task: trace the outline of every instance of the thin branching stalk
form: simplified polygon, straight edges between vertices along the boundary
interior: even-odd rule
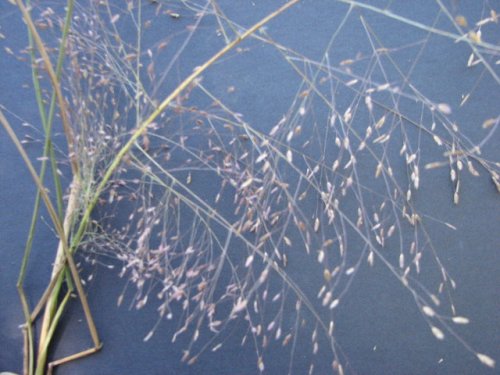
[[[130,308],[141,309],[147,304],[158,304],[158,318],[143,341],[151,340],[162,321],[175,319],[178,329],[170,338],[188,340],[181,361],[193,366],[204,351],[216,351],[228,344],[222,333],[235,332],[242,337],[241,346],[254,348],[258,371],[275,371],[276,364],[267,359],[268,345],[288,352],[287,370],[312,373],[356,371],[334,331],[342,322],[340,311],[355,277],[373,266],[386,272],[403,293],[413,299],[424,324],[438,341],[452,337],[487,367],[495,367],[495,360],[472,346],[455,326],[469,323],[454,300],[455,281],[434,238],[433,224],[459,233],[456,223],[443,221],[427,211],[422,181],[436,168],[448,168],[453,204],[459,204],[467,170],[472,177],[484,169],[499,188],[498,162],[487,159],[488,147],[500,123],[498,114],[488,114],[483,123],[484,133],[470,134],[458,125],[460,112],[453,101],[446,102],[415,79],[430,43],[457,44],[470,55],[466,64],[459,58],[455,63],[466,65],[473,81],[459,108],[477,91],[484,76],[496,77],[498,49],[491,46],[491,36],[499,15],[487,4],[471,31],[464,16],[436,0],[437,16],[426,25],[393,11],[393,4],[382,8],[355,0],[341,0],[331,5],[343,10],[315,59],[274,39],[263,25],[300,0],[292,0],[248,29],[234,21],[217,1],[181,1],[178,9],[165,9],[161,2],[128,3],[125,10],[107,3],[74,4],[77,17],[63,21],[49,7],[41,13],[41,19],[30,19],[31,7],[20,8],[42,59],[35,60],[35,50],[31,49],[35,90],[45,138],[41,172],[35,178],[39,196],[59,220],[53,224],[60,239],[49,285],[31,313],[26,295],[20,292],[26,323],[23,329],[26,373],[41,375],[57,366],[98,351],[101,345],[82,287],[95,275],[79,276],[73,258],[77,252],[86,262],[114,269],[116,264],[102,264],[105,256],[123,263],[119,276],[128,278],[116,304],[133,294]],[[284,62],[283,78],[291,75],[299,80],[282,84],[293,91],[289,107],[270,124],[247,121],[247,103],[237,81],[246,84],[248,77],[225,76],[214,85],[210,72],[254,52],[256,42],[271,59]],[[53,339],[73,287],[81,298],[94,347],[47,364]],[[48,160],[58,174],[55,147],[50,143],[55,105],[60,104],[64,128],[70,125],[72,133],[64,132],[71,149],[65,164],[77,163],[78,175],[72,165],[67,206],[62,205],[62,192],[56,180],[57,211],[42,186]],[[227,44],[169,91],[175,64],[185,65],[184,50],[204,36],[208,25],[214,26],[214,41]],[[415,32],[396,45],[386,42],[371,19],[393,19]],[[32,27],[51,28],[57,23],[64,30],[56,69],[52,68],[49,55],[51,44],[32,31]],[[48,118],[43,100],[50,98],[41,87],[36,66],[45,63],[53,88]],[[352,25],[361,36],[343,57],[337,48],[343,37],[352,40]],[[34,320],[45,309],[41,335],[35,354]],[[179,32],[165,33],[149,28],[166,20],[179,27]],[[1,112],[0,120],[25,159],[26,155]],[[308,364],[297,358],[303,344],[312,350]],[[273,93],[264,88],[255,104]],[[25,278],[27,259],[25,254],[20,279]],[[253,42],[241,47],[237,44],[252,36]],[[443,14],[454,28],[442,26]],[[399,58],[416,52],[408,62]],[[374,13],[371,18],[358,14],[367,11]],[[31,250],[34,223],[28,241]],[[302,275],[307,263],[311,274]],[[185,19],[193,21],[184,28]]]
[[[33,46],[33,39],[28,31],[30,46],[30,53],[32,65],[32,76],[35,94],[44,131],[45,139],[43,153],[43,159],[39,175],[40,180],[43,184],[47,164],[46,157],[50,155],[50,160],[53,173],[54,184],[56,188],[56,195],[58,214],[61,219],[63,216],[63,203],[62,190],[51,140],[52,125],[55,109],[55,102],[56,96],[54,91],[51,98],[48,117],[47,117],[41,95],[41,89],[38,74],[36,67]],[[26,274],[26,270],[32,247],[33,239],[38,219],[38,215],[40,203],[40,191],[37,191],[34,206],[33,213],[17,283],[18,290],[22,304],[25,317],[27,343],[25,372],[31,375],[34,370],[34,340],[32,326],[32,320],[34,319],[30,314],[27,299],[23,288],[23,284]],[[73,12],[73,1],[68,1],[68,7],[57,61],[56,74],[58,81],[60,78],[61,72],[63,64],[66,42]]]
[[[64,224],[60,220],[51,202],[49,197],[21,143],[0,109],[0,122],[16,147],[31,175],[39,191],[47,209],[55,229],[60,239],[60,246],[62,247],[64,256],[69,266],[70,272],[76,287],[77,293],[82,305],[87,323],[88,324],[92,339],[96,348],[100,348],[101,344],[90,310],[86,296],[82,286],[78,271],[72,255],[68,247],[68,243],[64,225],[69,226],[71,222],[73,212],[66,216]],[[45,371],[45,365],[41,366],[37,366],[36,375],[43,375]],[[44,345],[48,345],[49,340],[48,338],[41,350],[47,350]],[[73,187],[77,192],[78,186]]]
[[[112,176],[121,163],[123,159],[133,146],[137,140],[144,132],[150,124],[154,122],[157,117],[190,85],[206,70],[215,62],[238,45],[242,41],[250,36],[267,23],[301,0],[291,0],[277,10],[273,12],[251,27],[229,44],[228,44],[199,67],[180,84],[176,88],[170,95],[166,97],[150,116],[139,125],[127,142],[118,152],[104,174],[102,179],[96,188],[93,196],[85,210],[79,226],[74,238],[74,242],[70,248],[74,249],[82,238],[87,227],[90,216],[101,194],[104,190]]]
[[[71,166],[73,175],[75,178],[79,178],[79,171],[76,152],[75,152],[73,131],[69,122],[68,115],[67,106],[63,96],[59,81],[55,72],[44,44],[39,34],[28,10],[21,0],[15,0],[22,13],[24,19],[27,24],[39,52],[44,62],[48,74],[57,97],[61,118],[68,147]]]
[[[71,245],[71,252],[67,249],[67,241],[64,234],[69,233],[73,225],[74,213],[78,211],[77,202],[80,186],[80,177],[74,143],[74,137],[67,114],[66,103],[62,95],[59,78],[62,57],[65,49],[61,46],[56,73],[52,67],[49,56],[27,9],[21,0],[16,1],[28,26],[30,35],[34,40],[43,59],[58,101],[65,135],[69,151],[69,155],[73,176],[73,180],[70,186],[70,197],[66,208],[63,226],[55,217],[56,215],[48,197],[43,189],[43,185],[36,174],[33,174],[32,167],[18,140],[14,141],[15,135],[3,115],[0,119],[19,150],[39,188],[39,192],[50,213],[60,237],[60,241],[52,274],[50,287],[42,298],[45,306],[45,312],[42,324],[36,370],[37,375],[43,375],[49,346],[54,332],[67,300],[63,300],[62,304],[57,302],[64,276],[61,270],[67,261],[85,312],[86,317],[94,344],[96,348],[101,346],[92,318],[71,253],[76,250],[85,230],[90,215],[101,193],[116,169],[137,139],[155,119],[160,114],[168,107],[170,103],[212,64],[261,27],[291,6],[300,0],[293,0],[287,3],[276,11],[270,14],[222,49],[181,83],[139,127],[120,151],[107,170],[90,203],[85,209],[82,220]],[[27,321],[29,349],[28,372],[33,372],[33,341],[29,309],[23,293],[21,298],[24,308]],[[51,116],[48,121],[44,121],[46,143],[50,140]],[[71,17],[72,4],[71,0],[68,9],[69,18],[65,25],[62,44],[67,34]],[[27,260],[27,256],[21,271],[21,281],[24,276]],[[138,121],[141,114],[137,111]],[[52,100],[51,113],[54,106]],[[138,43],[141,43],[139,34]],[[139,72],[137,78],[139,83]]]

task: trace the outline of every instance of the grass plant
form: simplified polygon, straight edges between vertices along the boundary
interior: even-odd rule
[[[100,2],[67,0],[64,17],[45,4],[14,1],[27,26],[34,93],[38,105],[43,142],[38,173],[25,150],[31,138],[20,140],[1,106],[0,120],[22,157],[38,189],[17,286],[25,318],[25,374],[44,374],[67,362],[95,353],[103,346],[92,317],[92,301],[86,301],[85,284],[74,257],[94,259],[107,255],[121,263],[120,276],[128,280],[117,304],[128,299],[135,310],[154,302],[159,318],[143,338],[150,341],[162,321],[174,321],[178,329],[170,340],[189,337],[182,361],[193,366],[204,352],[223,350],[231,332],[240,332],[241,346],[253,346],[257,371],[264,372],[270,361],[266,351],[271,346],[288,358],[281,373],[357,372],[336,336],[337,315],[357,276],[379,265],[411,296],[433,336],[440,341],[450,336],[486,367],[496,367],[488,348],[475,349],[460,333],[460,326],[470,322],[454,303],[453,294],[457,285],[433,241],[433,225],[457,232],[456,226],[421,209],[425,179],[434,169],[448,169],[451,202],[459,205],[464,184],[470,184],[469,176],[487,175],[500,192],[500,163],[484,154],[495,137],[500,117],[498,113],[485,114],[480,137],[458,125],[454,114],[474,100],[475,91],[487,81],[498,91],[500,48],[495,37],[499,18],[493,6],[485,0],[481,18],[472,23],[456,7],[436,0],[437,18],[428,24],[399,12],[400,2],[337,1],[334,6],[343,11],[318,59],[273,37],[273,19],[300,11],[305,2],[290,0],[248,28],[228,16],[231,7],[214,0]],[[293,72],[297,85],[285,113],[275,113],[276,123],[260,125],[238,111],[238,84],[215,88],[211,74],[225,74],[227,67],[260,50],[285,71]],[[419,85],[420,63],[436,38],[471,50],[462,65],[467,72],[480,70],[458,104],[444,102]],[[43,200],[59,242],[50,280],[39,302],[32,308],[23,286]],[[49,359],[57,326],[75,291],[83,307],[92,342],[91,348],[62,359]],[[219,38],[220,49],[198,66],[186,67],[181,55],[204,34]],[[374,24],[378,18],[419,32],[399,45],[385,43]],[[353,32],[363,42],[351,56],[337,56],[336,49]],[[162,24],[186,19],[191,22],[178,34],[164,34]],[[266,87],[255,87],[256,93],[241,93],[258,103],[268,99]],[[63,130],[66,152],[55,146],[54,124]],[[297,353],[303,341],[308,343],[307,364]],[[55,193],[47,192],[46,173],[51,169]],[[305,268],[315,271],[310,275],[301,274]],[[410,53],[410,64],[401,60]],[[253,72],[243,71],[251,81]]]

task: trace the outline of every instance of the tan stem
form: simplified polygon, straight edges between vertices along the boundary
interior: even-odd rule
[[[45,345],[45,342],[47,335],[54,313],[57,303],[59,288],[55,286],[52,290],[51,294],[48,299],[46,304],[40,333],[39,348],[40,352]],[[71,227],[73,223],[74,214],[77,210],[78,204],[78,198],[81,188],[77,179],[74,179],[71,185],[69,198],[67,207],[65,212],[65,216],[63,224],[64,233],[66,234],[65,238],[68,238]],[[64,244],[60,239],[51,276],[51,281],[57,277],[63,277],[63,273],[57,272],[64,264],[66,260],[64,252]]]

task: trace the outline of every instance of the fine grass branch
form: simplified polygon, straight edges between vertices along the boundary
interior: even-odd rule
[[[498,187],[498,163],[483,156],[483,146],[490,143],[498,125],[498,116],[488,114],[479,141],[456,123],[458,109],[431,96],[416,79],[416,73],[429,43],[467,42],[471,53],[466,69],[477,80],[461,103],[461,108],[478,87],[482,77],[495,74],[494,58],[499,54],[478,34],[463,32],[464,20],[436,0],[437,18],[428,26],[392,12],[392,4],[383,9],[357,1],[339,1],[341,14],[317,60],[274,39],[264,24],[298,1],[289,2],[248,29],[228,17],[229,12],[215,0],[164,2],[128,2],[126,8],[105,2],[78,3],[67,9],[65,22],[48,7],[33,22],[36,9],[27,6],[23,15],[32,18],[27,34],[37,27],[39,43],[34,35],[30,51],[34,86],[45,140],[38,186],[42,185],[49,162],[55,179],[57,212],[63,232],[49,285],[31,313],[22,287],[39,209],[36,205],[18,284],[25,317],[25,373],[44,374],[56,331],[73,289],[94,279],[84,268],[76,281],[70,266],[76,252],[91,265],[108,256],[123,263],[120,277],[128,277],[117,305],[132,293],[130,308],[142,309],[146,304],[158,304],[158,319],[143,341],[151,340],[162,321],[174,319],[178,328],[171,340],[189,340],[181,360],[192,366],[205,351],[217,351],[241,331],[242,347],[254,347],[258,371],[273,371],[279,364],[267,361],[266,347],[279,348],[289,371],[314,373],[356,371],[334,331],[354,277],[369,267],[381,267],[414,302],[430,332],[438,341],[451,336],[486,366],[495,367],[495,359],[477,350],[460,336],[458,325],[470,322],[460,314],[453,295],[457,285],[439,248],[431,224],[460,233],[456,223],[444,221],[422,210],[425,190],[420,187],[433,168],[448,168],[454,203],[458,205],[468,174],[479,177],[475,165],[484,167]],[[259,124],[244,120],[245,104],[236,104],[246,92],[239,92],[238,81],[229,75],[214,86],[208,70],[222,67],[257,50],[270,51],[299,82],[287,108],[275,124]],[[227,44],[204,63],[175,82],[174,65],[185,65],[183,53],[212,24],[214,35]],[[73,150],[58,160],[52,140],[54,113],[62,92],[71,133]],[[376,13],[375,17],[398,20],[416,31],[397,45],[386,42],[364,10]],[[92,320],[88,321],[95,347],[48,364],[48,369],[98,351],[101,344]],[[58,163],[71,165],[69,199],[64,209]],[[41,310],[46,309],[39,346],[35,354],[34,323]],[[361,33],[355,48],[341,57],[343,37],[351,42],[354,27]],[[62,31],[61,43],[39,37],[56,23]],[[53,93],[44,92],[37,65],[45,64]],[[458,32],[449,32],[436,26],[444,14]],[[151,27],[162,27],[171,22],[177,32],[164,34]],[[488,17],[476,23],[478,28],[497,19],[493,9]],[[399,58],[409,51],[416,52],[409,66]],[[49,68],[51,59],[58,52],[56,68]],[[239,43],[250,36],[254,41],[238,48]],[[307,282],[301,273],[310,266]],[[303,362],[303,347],[311,352]],[[221,91],[228,78],[232,85]],[[267,88],[256,99],[266,98]],[[44,199],[39,188],[37,202]]]
[[[69,227],[71,223],[73,211],[67,214],[63,224],[60,220],[42,183],[22,145],[9,123],[0,110],[0,122],[16,147],[31,175],[40,193],[59,238],[59,243],[64,253],[65,259],[68,263],[72,278],[76,286],[77,292],[80,299],[89,328],[96,347],[100,347],[100,342],[98,337],[85,293],[82,286],[77,268],[72,255],[69,250],[66,229],[69,234]],[[42,347],[42,355],[38,360],[43,362],[47,353],[46,341]],[[37,366],[36,374],[42,375],[45,371],[44,363],[40,363],[41,367]],[[55,326],[51,323],[50,334],[46,334],[51,338]],[[56,267],[62,267],[59,263]],[[59,318],[60,313],[56,314]],[[50,341],[50,338],[45,339]]]
[[[31,42],[32,38],[42,58],[54,90],[48,116],[46,117],[40,94],[41,91],[35,68],[33,67],[35,92],[45,133],[44,156],[49,154],[55,177],[58,174],[50,142],[55,97],[58,102],[64,131],[69,151],[69,158],[73,177],[69,199],[65,212],[64,223],[59,220],[62,212],[60,183],[56,177],[57,196],[59,216],[56,212],[43,186],[42,180],[45,173],[45,157],[40,176],[36,173],[18,139],[4,116],[0,112],[0,120],[23,158],[38,188],[38,193],[46,205],[60,240],[50,283],[33,313],[29,313],[29,307],[22,286],[31,249],[38,210],[38,201],[36,199],[34,213],[19,277],[18,286],[26,320],[27,340],[25,358],[25,371],[30,374],[34,372],[38,375],[45,373],[47,356],[52,338],[72,290],[71,280],[67,280],[69,287],[63,300],[58,303],[59,293],[65,276],[62,272],[65,263],[67,262],[80,299],[82,303],[93,342],[94,348],[51,363],[48,368],[87,355],[99,349],[101,345],[82,285],[73,259],[73,255],[84,235],[91,214],[100,196],[113,174],[136,141],[153,121],[198,77],[217,60],[268,22],[299,1],[295,0],[290,1],[263,19],[223,48],[182,82],[136,130],[108,167],[87,207],[83,207],[83,216],[69,248],[67,237],[74,225],[74,216],[80,209],[77,202],[80,192],[81,178],[78,163],[78,156],[75,150],[73,130],[69,122],[68,111],[62,92],[59,79],[65,50],[65,43],[70,27],[74,2],[69,0],[67,6],[67,17],[65,21],[56,71],[52,65],[49,55],[27,8],[21,0],[15,0],[28,27]],[[33,321],[43,306],[45,310],[39,342],[36,370],[34,364],[34,340],[32,326]]]
[[[48,115],[47,117],[42,97],[42,92],[40,84],[39,73],[35,63],[35,51],[33,43],[33,39],[30,32],[28,32],[30,51],[30,55],[32,66],[32,79],[40,116],[43,125],[44,135],[44,142],[42,158],[42,164],[38,175],[41,183],[43,183],[47,167],[47,159],[51,160],[50,161],[56,194],[58,216],[62,221],[63,217],[63,194],[57,166],[57,163],[51,140],[52,136],[52,127],[55,110],[56,96],[54,91],[51,98]],[[23,312],[25,316],[26,341],[27,352],[25,355],[25,371],[32,375],[34,368],[34,342],[32,322],[38,314],[38,312],[30,315],[29,307],[23,285],[26,274],[26,270],[32,247],[37,222],[39,217],[40,195],[40,191],[37,190],[32,217],[18,279],[17,286],[23,308]],[[73,1],[69,1],[57,60],[56,77],[59,82],[61,74],[65,53],[65,45],[67,38],[73,12]]]

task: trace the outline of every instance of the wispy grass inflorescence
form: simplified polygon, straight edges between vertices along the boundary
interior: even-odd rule
[[[436,0],[436,9],[449,23],[422,24],[392,9],[392,1],[383,9],[365,2],[341,0],[343,12],[319,58],[288,47],[258,23],[255,32],[230,19],[216,1],[141,2],[118,5],[105,1],[76,3],[61,81],[72,135],[71,147],[79,177],[77,219],[72,228],[71,252],[82,246],[88,256],[107,255],[120,261],[119,276],[128,279],[122,294],[117,297],[119,306],[126,300],[137,310],[153,302],[160,317],[144,335],[144,342],[151,339],[162,321],[175,321],[177,328],[170,341],[188,338],[182,361],[193,365],[203,352],[224,350],[227,335],[238,335],[241,345],[254,347],[256,368],[262,373],[271,361],[266,351],[271,346],[286,354],[286,361],[277,361],[283,372],[356,372],[336,336],[337,311],[341,309],[355,279],[370,267],[382,267],[408,292],[437,341],[454,336],[463,347],[488,367],[495,367],[495,360],[472,347],[459,333],[458,326],[470,323],[452,299],[456,284],[433,242],[430,226],[437,222],[444,230],[457,231],[453,223],[442,221],[421,209],[422,189],[434,168],[448,168],[451,203],[459,204],[466,172],[475,177],[487,173],[500,192],[499,163],[482,154],[498,127],[499,114],[488,114],[482,124],[481,138],[461,128],[455,113],[465,106],[485,75],[498,84],[499,47],[480,31],[486,24],[498,30],[498,15],[485,4],[485,17],[469,27],[466,18]],[[269,53],[269,60],[296,74],[295,91],[285,112],[274,114],[275,123],[258,124],[240,112],[237,82],[223,90],[214,86],[210,67],[223,72],[227,66],[261,48]],[[436,36],[467,45],[471,53],[463,63],[464,69],[482,69],[481,75],[456,106],[430,94],[418,84],[419,64]],[[181,54],[200,41],[200,35],[219,36],[223,53],[208,64],[186,68]],[[386,44],[374,25],[374,17],[386,18],[419,32],[397,45]],[[350,56],[338,56],[336,50],[355,26],[360,40]],[[59,15],[42,7],[41,17],[34,25],[59,25]],[[163,33],[161,24],[186,19],[191,23],[176,34]],[[251,94],[269,99],[266,87],[251,87],[257,92]],[[297,349],[307,347],[306,364]],[[412,55],[411,63],[402,63],[399,56]],[[233,49],[243,36],[252,40]]]

